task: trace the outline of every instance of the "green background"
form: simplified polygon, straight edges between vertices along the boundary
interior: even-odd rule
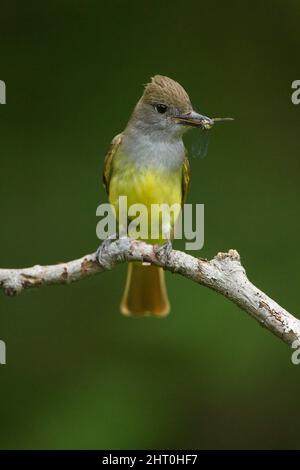
[[[291,312],[299,313],[299,184],[300,148],[299,139],[300,107],[291,103],[291,82],[299,78],[300,1],[148,1],[54,1],[0,2],[0,78],[7,84],[7,105],[0,105],[0,267],[19,267],[36,264],[50,264],[79,257],[94,250],[99,244],[95,234],[97,205],[107,199],[101,183],[101,170],[106,149],[113,136],[122,130],[149,77],[159,72],[177,80],[187,89],[196,108],[209,116],[234,116],[236,122],[218,125],[212,132],[208,156],[203,160],[192,159],[192,188],[188,202],[205,204],[205,247],[198,255],[209,258],[232,247],[238,250],[251,280]],[[127,266],[119,266],[114,270],[69,286],[54,286],[28,291],[16,298],[0,297],[0,338],[7,343],[7,366],[0,366],[0,448],[125,448],[299,448],[299,418],[300,366],[292,366],[289,348],[225,298],[176,275],[166,274],[173,312],[165,319],[126,319],[117,312]],[[189,149],[197,140],[196,130],[187,137]]]

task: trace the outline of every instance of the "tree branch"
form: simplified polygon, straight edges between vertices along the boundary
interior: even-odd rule
[[[168,271],[179,274],[199,284],[210,288],[228,298],[258,321],[263,326],[290,345],[296,340],[300,341],[300,321],[280,306],[250,282],[247,277],[244,269],[240,262],[240,257],[236,250],[231,250],[227,253],[219,253],[210,261],[193,257],[185,253],[173,249],[167,258],[153,246],[141,241],[132,240],[124,237],[111,242],[102,254],[100,262],[96,252],[70,262],[47,266],[37,265],[29,268],[19,269],[0,269],[0,286],[6,295],[15,295],[21,293],[25,288],[38,287],[50,284],[67,284],[109,269],[120,263],[131,261],[141,261],[162,267]]]

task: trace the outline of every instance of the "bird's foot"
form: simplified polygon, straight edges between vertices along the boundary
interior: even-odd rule
[[[118,239],[120,235],[117,233],[115,233],[106,238],[99,247],[96,252],[96,258],[99,264],[105,268],[108,269],[112,268],[111,267],[109,249],[112,243],[113,243]]]
[[[172,242],[169,240],[166,241],[166,242],[161,245],[157,246],[155,250],[156,255],[160,261],[164,264],[167,263],[168,260],[171,252],[173,248],[172,246]]]

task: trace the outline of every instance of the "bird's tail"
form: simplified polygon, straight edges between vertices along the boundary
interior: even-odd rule
[[[127,278],[124,292],[120,308],[122,313],[127,316],[139,316],[152,315],[158,317],[166,316],[169,313],[170,307],[165,282],[165,274],[162,268],[150,265],[146,266],[140,263],[134,262],[128,264]]]

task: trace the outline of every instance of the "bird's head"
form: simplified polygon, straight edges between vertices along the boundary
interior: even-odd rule
[[[130,123],[136,128],[148,133],[162,133],[171,136],[180,136],[188,129],[192,127],[197,127],[207,129],[213,126],[213,120],[194,111],[189,96],[181,85],[175,81],[165,76],[159,75],[155,75],[147,85],[141,98],[138,102],[135,108]]]

